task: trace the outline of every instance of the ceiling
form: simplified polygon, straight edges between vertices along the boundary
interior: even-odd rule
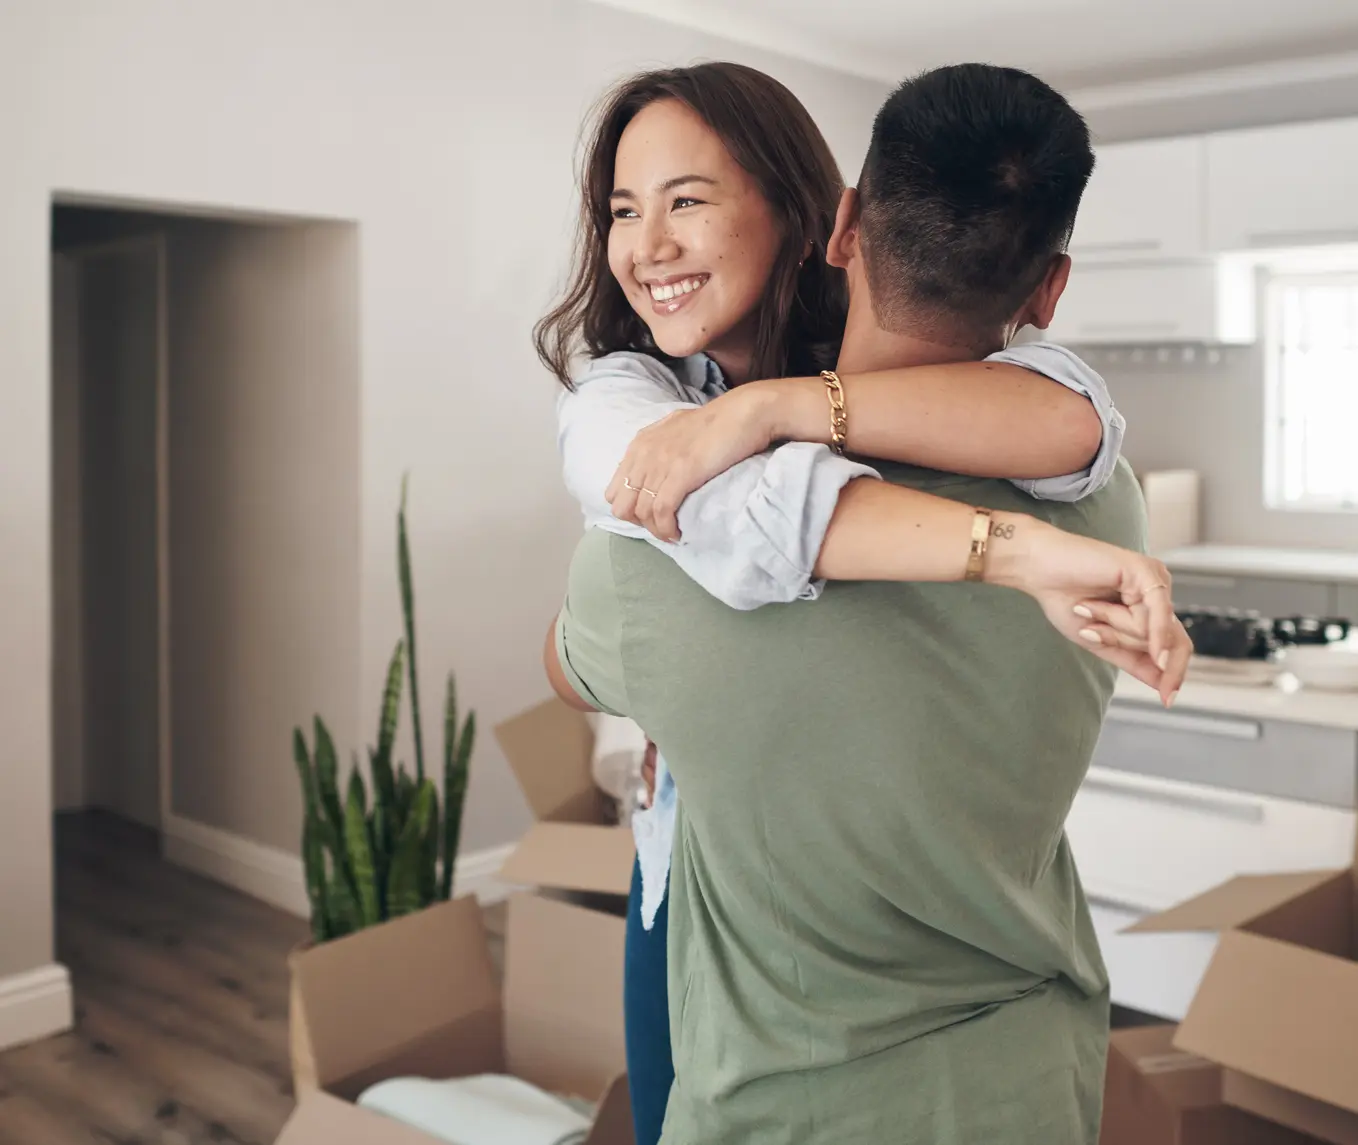
[[[1358,49],[1358,3],[1353,0],[694,0],[600,0],[606,4],[877,79],[894,81],[922,68],[966,60],[1011,64],[1031,70],[1066,90],[1105,86]]]

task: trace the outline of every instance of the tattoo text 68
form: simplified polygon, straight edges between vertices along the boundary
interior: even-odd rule
[[[990,532],[991,536],[1006,540],[1013,539],[1016,527],[1014,524],[1002,524],[992,520]]]

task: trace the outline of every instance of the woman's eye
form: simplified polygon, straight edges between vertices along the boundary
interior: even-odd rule
[[[614,219],[621,219],[636,218],[637,216],[635,209],[628,207],[617,207],[612,210],[611,214]]]
[[[683,196],[675,199],[672,209],[679,209],[699,205],[702,201],[695,198]]]

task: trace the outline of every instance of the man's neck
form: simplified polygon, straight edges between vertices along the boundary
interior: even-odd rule
[[[940,364],[961,361],[974,361],[1002,348],[1002,338],[996,338],[993,346],[964,345],[935,341],[916,335],[894,333],[880,328],[867,296],[852,297],[837,366],[840,373],[861,373],[915,366]]]

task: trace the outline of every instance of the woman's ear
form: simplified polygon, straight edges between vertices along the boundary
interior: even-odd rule
[[[826,257],[829,265],[845,270],[851,261],[859,255],[859,230],[861,202],[856,188],[846,188],[842,194],[836,214],[834,230],[827,244]]]

